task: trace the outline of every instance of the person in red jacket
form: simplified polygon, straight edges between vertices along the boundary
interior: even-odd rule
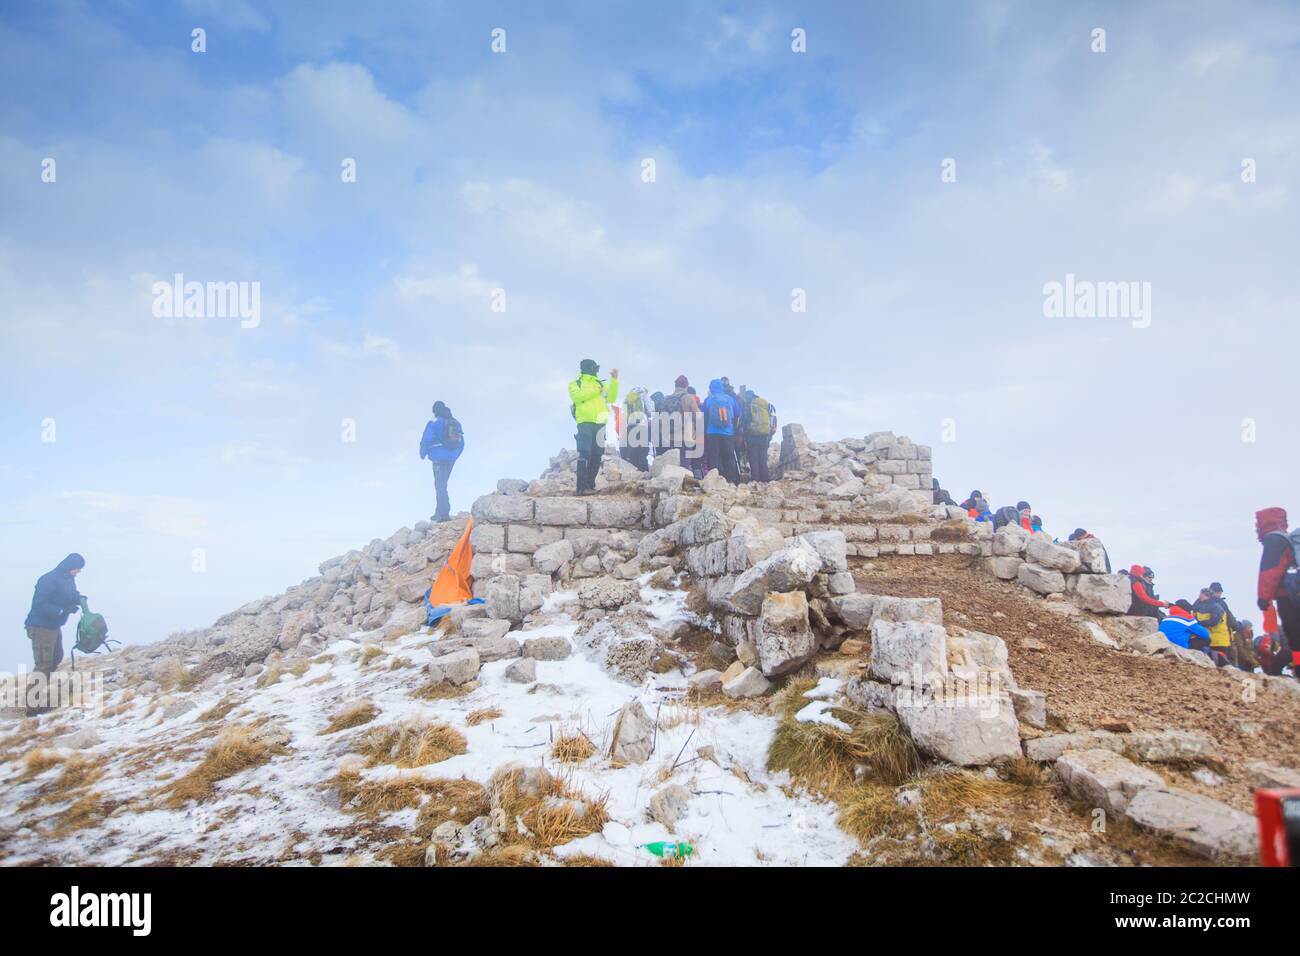
[[[1262,548],[1258,585],[1258,607],[1266,613],[1275,606],[1283,639],[1289,646],[1293,675],[1300,679],[1300,606],[1285,592],[1284,577],[1297,563],[1295,551],[1287,532],[1287,513],[1283,508],[1273,507],[1256,512],[1256,532]]]
[[[1170,604],[1162,601],[1155,595],[1153,585],[1154,572],[1149,568],[1135,564],[1129,569],[1129,573],[1132,595],[1131,605],[1128,614],[1134,616],[1148,616],[1162,620],[1164,616],[1163,609],[1168,608]]]

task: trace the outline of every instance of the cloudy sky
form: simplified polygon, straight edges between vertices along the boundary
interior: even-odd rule
[[[1294,278],[1300,242],[1300,10],[1292,3],[484,3],[318,3],[57,1],[5,4],[0,21],[0,298],[4,302],[0,378],[0,614],[11,623],[0,663],[12,668],[29,656],[21,628],[34,579],[73,549],[89,559],[79,584],[123,640],[152,641],[312,575],[318,562],[432,513],[433,484],[416,446],[432,400],[444,399],[466,426],[468,449],[452,479],[453,506],[464,509],[500,476],[534,477],[572,436],[564,385],[585,356],[654,391],[684,372],[698,385],[719,374],[754,385],[817,440],[889,429],[935,446],[936,474],[957,497],[979,486],[997,506],[1027,497],[1052,531],[1095,529],[1118,563],[1147,562],[1171,600],[1218,578],[1243,617],[1251,611],[1256,555],[1252,511],[1296,502],[1295,361],[1300,301]],[[1150,320],[1044,316],[1044,284],[1065,279],[1150,283]],[[260,283],[260,318],[155,316],[153,284],[180,274],[190,281]],[[806,290],[807,312],[792,312],[792,289]],[[206,53],[192,51],[194,28],[206,30]]]

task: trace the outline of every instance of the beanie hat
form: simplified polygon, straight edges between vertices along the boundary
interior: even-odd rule
[[[432,407],[433,414],[438,417],[450,417],[451,413],[449,408],[441,401],[436,401]]]
[[[580,364],[580,373],[595,375],[599,370],[598,364],[592,359],[583,359]]]
[[[674,386],[677,388],[685,388],[689,386],[689,381],[685,375],[679,375],[674,382]]]

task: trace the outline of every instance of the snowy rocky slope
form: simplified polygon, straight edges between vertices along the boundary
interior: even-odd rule
[[[1167,660],[1170,669],[1199,669],[1126,617],[1127,584],[1106,572],[1094,545],[1066,546],[969,522],[960,511],[929,505],[930,450],[886,432],[819,445],[792,424],[773,453],[774,483],[730,487],[714,473],[699,482],[669,456],[646,475],[609,456],[593,497],[573,498],[573,453],[561,452],[537,480],[504,480],[472,508],[476,605],[458,608],[432,632],[423,626],[422,594],[467,525],[420,523],[321,564],[319,576],[226,615],[208,628],[85,661],[104,683],[102,707],[7,719],[0,729],[0,859],[5,863],[659,865],[658,842],[690,844],[689,865],[831,865],[884,862],[1115,863],[1249,860],[1254,852],[1254,819],[1179,773],[1224,768],[1219,740],[1188,728],[1092,727],[1064,719],[1042,691],[1018,682],[1010,661],[1039,637],[1103,648],[1117,660]],[[1058,634],[1000,634],[921,589],[872,591],[888,561],[934,576],[977,574],[1004,602],[1060,622]],[[1297,706],[1289,683],[1261,684],[1274,712]],[[1253,770],[1285,780],[1292,769]]]

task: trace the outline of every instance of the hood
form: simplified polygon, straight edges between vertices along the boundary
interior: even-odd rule
[[[1259,537],[1271,532],[1286,532],[1288,520],[1286,510],[1277,506],[1256,511],[1256,530]]]
[[[54,570],[58,572],[67,572],[74,569],[82,569],[85,565],[85,560],[79,553],[71,553],[64,558],[57,566]]]
[[[1191,612],[1180,607],[1175,604],[1170,606],[1167,610],[1169,617],[1180,618],[1184,620],[1191,620],[1195,617]]]
[[[630,390],[629,395],[634,394],[644,396],[648,393],[646,387],[636,386]]]
[[[1135,564],[1130,567],[1129,572],[1132,577],[1140,578],[1144,576],[1145,570],[1143,566],[1138,564]]]
[[[726,393],[721,379],[715,379],[709,382],[709,395],[720,396]]]

